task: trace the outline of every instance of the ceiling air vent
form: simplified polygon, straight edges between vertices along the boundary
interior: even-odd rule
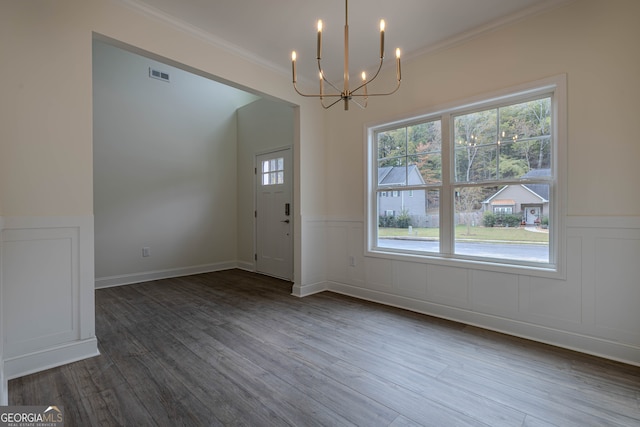
[[[167,82],[169,82],[170,78],[169,74],[167,73],[150,67],[149,70],[149,77],[161,80]]]

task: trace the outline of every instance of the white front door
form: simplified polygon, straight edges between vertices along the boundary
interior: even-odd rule
[[[292,184],[292,160],[291,149],[288,148],[256,156],[256,272],[289,280],[293,279],[293,208],[291,204]]]
[[[535,221],[540,219],[540,207],[536,206],[529,206],[525,208],[526,217],[525,215],[525,221],[527,225],[532,225],[536,223],[537,222]]]

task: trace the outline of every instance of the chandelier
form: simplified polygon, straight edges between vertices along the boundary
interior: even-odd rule
[[[396,92],[400,86],[401,80],[400,48],[396,49],[396,77],[397,83],[395,89],[386,93],[368,93],[366,86],[378,77],[384,61],[384,42],[385,20],[380,20],[380,61],[377,70],[371,79],[367,79],[366,72],[362,72],[360,85],[351,91],[349,84],[349,37],[348,14],[348,0],[345,0],[344,52],[343,90],[341,90],[328,80],[321,64],[322,48],[322,20],[318,20],[317,45],[317,61],[319,72],[319,77],[320,89],[318,94],[307,94],[300,91],[297,86],[297,82],[296,65],[297,55],[295,51],[292,52],[292,65],[293,87],[298,94],[305,97],[314,97],[319,98],[322,106],[327,109],[343,100],[345,110],[349,110],[349,101],[352,101],[362,108],[366,108],[369,96],[381,96],[390,95]],[[324,88],[325,83],[332,88],[330,92],[326,93]],[[325,103],[325,98],[329,98],[327,102],[331,101],[327,106]]]

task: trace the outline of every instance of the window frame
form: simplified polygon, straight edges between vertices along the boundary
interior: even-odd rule
[[[566,238],[565,221],[566,189],[567,110],[566,74],[548,78],[511,87],[483,95],[439,106],[390,121],[365,124],[364,147],[367,161],[365,171],[365,257],[372,257],[473,268],[519,274],[556,278],[566,278],[565,245]],[[454,117],[470,112],[528,101],[551,95],[551,115],[552,119],[551,136],[553,143],[551,155],[550,204],[549,263],[539,263],[516,260],[505,260],[455,254],[453,250],[455,242],[455,230],[453,223],[455,187],[485,184],[479,183],[455,182],[455,149],[452,145]],[[440,187],[440,252],[414,252],[391,249],[377,246],[378,219],[377,214],[377,172],[378,160],[376,134],[381,132],[422,123],[434,120],[441,120],[441,131],[442,181],[440,185],[417,188],[407,185],[404,190],[422,189],[426,191]]]

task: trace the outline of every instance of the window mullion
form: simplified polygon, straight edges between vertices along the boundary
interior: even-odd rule
[[[440,196],[440,253],[448,255],[453,254],[454,230],[453,224],[454,220],[453,203],[453,158],[452,148],[456,145],[452,143],[453,133],[453,121],[450,114],[446,114],[441,117],[441,140],[442,148],[441,152],[442,158],[442,188]]]
[[[501,138],[500,134],[501,112],[501,108],[497,108],[496,121],[496,136],[497,140],[493,143],[497,143],[496,158],[496,178],[499,179],[501,178],[500,173],[500,158]]]

